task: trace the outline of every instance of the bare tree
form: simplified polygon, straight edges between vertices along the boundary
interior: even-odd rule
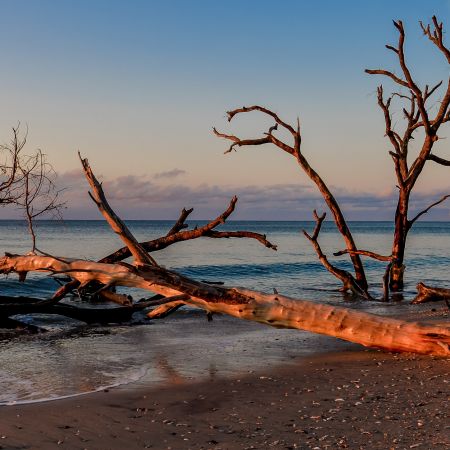
[[[36,235],[34,227],[34,221],[38,218],[45,215],[61,218],[61,210],[64,204],[63,202],[59,201],[61,190],[58,190],[55,184],[56,174],[52,167],[48,162],[45,155],[41,150],[37,150],[35,154],[31,156],[21,156],[17,162],[17,169],[21,175],[20,181],[16,186],[17,197],[14,199],[14,203],[22,210],[28,225],[29,232],[32,240],[32,252],[36,252]]]
[[[244,146],[256,146],[268,144],[272,144],[295,158],[301,168],[317,186],[333,216],[335,223],[343,238],[354,268],[355,276],[346,271],[334,268],[324,256],[317,241],[320,225],[314,233],[314,239],[310,239],[320,259],[326,268],[343,282],[343,291],[349,290],[357,294],[369,297],[367,290],[368,286],[363,264],[357,252],[357,248],[351,232],[338,203],[334,196],[323,179],[311,166],[303,153],[301,146],[302,139],[299,119],[295,127],[282,120],[275,112],[263,107],[256,105],[248,107],[243,107],[227,112],[229,122],[237,115],[257,111],[273,119],[275,123],[262,137],[251,139],[242,139],[234,135],[221,133],[214,128],[214,133],[219,137],[232,141],[232,143],[225,154]],[[275,135],[279,126],[292,137],[292,143],[287,143]]]
[[[390,152],[394,165],[397,182],[398,198],[395,216],[395,228],[392,247],[390,278],[390,289],[394,291],[401,290],[403,286],[405,249],[408,234],[415,222],[433,207],[439,204],[449,197],[448,195],[433,203],[410,219],[408,217],[411,193],[426,163],[430,160],[445,166],[449,166],[450,162],[431,153],[434,145],[439,139],[438,133],[442,125],[450,121],[450,77],[447,81],[444,91],[439,100],[437,111],[433,112],[429,102],[433,95],[439,91],[444,81],[440,81],[432,86],[426,85],[423,89],[414,78],[406,60],[404,51],[405,33],[403,23],[399,21],[393,21],[399,35],[397,46],[386,45],[387,49],[396,54],[401,71],[401,75],[397,75],[393,72],[384,69],[366,70],[367,74],[382,75],[392,80],[398,89],[385,98],[382,84],[378,87],[377,92],[378,103],[384,115],[385,123],[385,132],[393,148]],[[431,26],[420,23],[423,32],[440,52],[450,66],[450,50],[444,43],[443,24],[438,22],[437,18],[433,16]],[[398,101],[406,122],[403,131],[396,129],[392,121],[393,100]],[[421,140],[420,151],[410,164],[411,142],[415,137]]]
[[[336,253],[335,256],[346,254],[350,255],[356,276],[331,264],[319,245],[318,238],[324,216],[320,217],[314,212],[317,225],[312,236],[305,232],[305,236],[310,240],[320,260],[327,270],[343,282],[343,291],[349,290],[369,298],[367,281],[360,256],[365,256],[388,262],[387,269],[383,278],[385,300],[389,297],[389,290],[396,291],[403,288],[404,259],[407,236],[414,223],[431,209],[446,200],[450,195],[445,195],[415,215],[412,219],[408,219],[409,204],[411,193],[426,162],[430,160],[445,166],[450,166],[450,162],[431,153],[434,144],[438,139],[438,131],[442,125],[450,120],[450,79],[439,103],[439,107],[432,118],[427,102],[443,85],[442,80],[431,87],[420,88],[413,78],[405,60],[404,49],[405,32],[401,20],[393,22],[399,33],[398,47],[385,46],[397,55],[403,76],[399,77],[392,72],[385,70],[366,70],[367,73],[387,76],[402,88],[406,88],[408,92],[396,91],[385,100],[383,93],[383,86],[379,86],[377,91],[378,103],[384,114],[386,126],[386,134],[394,148],[390,153],[394,163],[399,195],[395,219],[395,228],[391,255],[381,255],[372,251],[357,248],[348,225],[337,201],[320,175],[311,167],[301,149],[301,136],[299,123],[294,127],[281,120],[277,114],[268,109],[257,105],[235,109],[227,113],[229,122],[238,114],[258,111],[274,119],[275,123],[262,137],[251,139],[242,139],[234,135],[221,133],[214,128],[214,132],[217,136],[233,141],[226,154],[239,147],[272,144],[295,157],[301,168],[316,185],[323,197],[346,244],[346,249]],[[443,25],[433,16],[433,26],[420,24],[424,33],[450,63],[450,52],[443,42]],[[402,133],[395,130],[392,123],[391,104],[394,99],[403,103],[402,110],[407,123]],[[423,130],[424,138],[419,154],[409,167],[408,159],[410,143],[419,130]],[[275,134],[279,127],[292,136],[294,143],[287,143]]]
[[[12,128],[12,137],[10,142],[5,144],[0,145],[0,205],[2,206],[14,203],[20,195],[20,189],[17,188],[22,178],[19,168],[19,163],[22,150],[26,144],[27,140],[27,133],[26,131],[22,137],[20,131],[20,124]]]

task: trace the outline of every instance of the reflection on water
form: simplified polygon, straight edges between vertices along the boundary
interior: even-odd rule
[[[0,403],[35,400],[83,393],[143,377],[146,382],[164,382],[179,383],[200,377],[211,377],[244,372],[287,361],[317,349],[348,346],[339,341],[292,330],[278,330],[221,316],[208,325],[204,316],[191,311],[147,325],[111,327],[88,327],[79,323],[67,323],[61,320],[50,320],[47,333],[0,341]],[[222,229],[247,229],[263,233],[280,249],[274,252],[253,241],[206,239],[182,243],[155,254],[159,263],[197,279],[221,280],[226,283],[271,292],[275,288],[282,294],[340,305],[344,300],[335,290],[337,281],[322,268],[309,244],[298,232],[303,228],[312,229],[314,224],[307,222],[231,222]],[[450,260],[450,223],[419,223],[411,235],[407,256],[406,298],[413,296],[415,283],[419,280],[444,286],[449,282],[448,271]],[[51,254],[94,259],[102,257],[122,245],[103,222],[74,221],[63,223],[39,222],[40,246]],[[15,277],[0,280],[0,295],[26,295],[45,298],[51,295],[58,286],[53,279],[43,275],[31,275],[26,283],[18,283]],[[358,245],[388,255],[392,228],[389,223],[351,223]],[[0,244],[2,251],[21,253],[30,250],[25,224],[19,221],[0,221]],[[171,222],[134,221],[129,223],[137,238],[145,240],[164,234],[171,226]],[[332,224],[326,222],[321,237],[321,245],[328,255],[342,248],[342,243]],[[400,305],[369,304],[362,302],[351,306],[383,314],[408,313],[412,308],[405,302]],[[380,288],[384,264],[366,260],[367,275]],[[337,258],[337,266],[351,269],[345,258]],[[133,290],[134,297],[142,297],[144,292]]]
[[[136,347],[136,337],[127,333],[131,328],[126,329],[116,328],[112,334],[108,330],[94,329],[88,331],[69,334],[62,332],[52,332],[31,338],[18,338],[11,341],[0,343],[0,377],[2,384],[0,395],[0,404],[11,403],[18,401],[30,401],[45,398],[54,398],[78,393],[89,392],[105,387],[115,385],[141,377],[146,369],[142,349]]]

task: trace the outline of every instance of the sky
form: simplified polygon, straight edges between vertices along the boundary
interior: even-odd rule
[[[419,84],[432,83],[448,77],[448,64],[421,32],[418,21],[428,22],[434,14],[450,28],[450,0],[306,1],[296,0],[161,1],[69,0],[0,0],[0,38],[1,72],[0,143],[10,140],[12,126],[28,127],[27,151],[42,149],[57,172],[67,202],[66,219],[96,219],[101,217],[87,195],[87,184],[83,179],[77,152],[88,158],[95,173],[104,181],[105,192],[118,213],[126,219],[175,219],[182,207],[195,207],[193,218],[208,219],[223,211],[234,194],[240,198],[233,219],[308,220],[313,208],[324,209],[320,195],[292,157],[271,146],[244,148],[224,156],[228,143],[212,135],[212,127],[244,137],[259,137],[272,123],[255,113],[227,123],[225,111],[245,105],[259,104],[275,110],[284,120],[294,123],[299,116],[302,125],[303,153],[336,195],[347,218],[354,220],[391,220],[395,204],[395,181],[382,115],[376,103],[376,86],[383,81],[386,90],[392,87],[386,80],[364,74],[364,68],[385,68],[399,72],[394,56],[383,45],[397,43],[397,35],[391,19],[403,19],[407,35],[407,59]],[[417,185],[411,206],[413,212],[450,190],[448,168],[429,164]],[[437,209],[427,218],[450,221],[450,204]],[[434,153],[450,158],[449,140],[441,139]],[[16,217],[19,213],[13,208],[0,208],[0,218]],[[440,137],[450,136],[448,125]],[[400,113],[393,120],[401,126]]]

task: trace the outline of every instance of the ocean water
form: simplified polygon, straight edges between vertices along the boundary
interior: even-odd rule
[[[174,376],[191,379],[216,373],[234,373],[264,364],[283,362],[283,358],[294,358],[322,345],[332,346],[330,338],[324,341],[314,336],[293,330],[277,330],[228,318],[221,318],[206,326],[204,316],[191,310],[168,319],[137,326],[87,326],[83,323],[56,316],[31,315],[19,319],[44,327],[48,332],[32,335],[14,334],[0,341],[0,404],[48,399],[88,392],[138,379],[145,375],[146,380],[162,382]],[[413,310],[409,303],[418,281],[450,287],[450,222],[419,222],[412,231],[408,242],[405,299],[387,304],[353,301],[337,292],[338,282],[323,268],[301,230],[313,231],[314,222],[277,222],[231,221],[220,228],[224,230],[248,230],[265,234],[270,241],[278,246],[278,251],[267,249],[257,241],[246,239],[214,239],[204,238],[176,244],[153,255],[161,265],[198,280],[221,281],[228,285],[241,286],[271,293],[274,288],[283,295],[334,304],[342,304],[382,314],[407,313]],[[103,221],[41,221],[37,223],[38,248],[52,255],[99,259],[123,245]],[[392,224],[387,222],[355,222],[349,224],[359,247],[389,255],[392,236]],[[50,297],[58,285],[52,278],[44,274],[33,274],[22,284],[14,274],[0,279],[0,295],[25,295],[43,298]],[[30,250],[30,241],[24,221],[0,221],[0,251],[21,254]],[[352,270],[346,256],[336,258],[331,255],[345,246],[333,223],[325,222],[320,237],[321,248],[339,267]],[[168,221],[131,221],[127,224],[139,240],[149,240],[165,234],[174,223]],[[365,259],[365,267],[375,295],[379,294],[385,263]],[[264,362],[251,350],[253,341],[266,348]],[[128,290],[136,298],[149,295],[143,291]],[[200,364],[196,351],[206,356]],[[191,227],[205,222],[190,222]]]

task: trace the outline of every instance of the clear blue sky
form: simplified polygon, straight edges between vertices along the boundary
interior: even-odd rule
[[[408,59],[419,81],[436,81],[448,77],[448,66],[419,31],[418,20],[429,21],[434,13],[450,28],[450,0],[305,1],[134,1],[0,0],[1,105],[0,116],[0,141],[8,141],[11,127],[20,121],[29,125],[29,149],[43,148],[69,188],[67,217],[98,217],[95,210],[85,198],[86,187],[79,176],[78,150],[91,160],[94,170],[105,178],[105,185],[119,211],[128,218],[174,218],[181,207],[196,206],[197,217],[207,217],[223,209],[233,192],[242,198],[236,218],[309,219],[311,208],[322,204],[293,159],[272,148],[254,148],[223,156],[227,144],[211,135],[211,126],[249,136],[266,129],[267,122],[257,115],[229,127],[223,112],[234,107],[257,103],[273,108],[288,121],[300,116],[303,126],[305,154],[342,199],[350,218],[390,218],[394,185],[388,142],[383,138],[383,120],[374,95],[379,79],[363,74],[366,67],[396,69],[395,59],[383,46],[398,39],[391,20],[401,18],[406,26]],[[417,206],[434,194],[450,191],[448,169],[432,166],[418,185]],[[440,145],[439,154],[450,157],[449,140]],[[450,218],[445,208],[436,213],[438,218]],[[2,209],[0,217],[8,217],[9,211]]]

